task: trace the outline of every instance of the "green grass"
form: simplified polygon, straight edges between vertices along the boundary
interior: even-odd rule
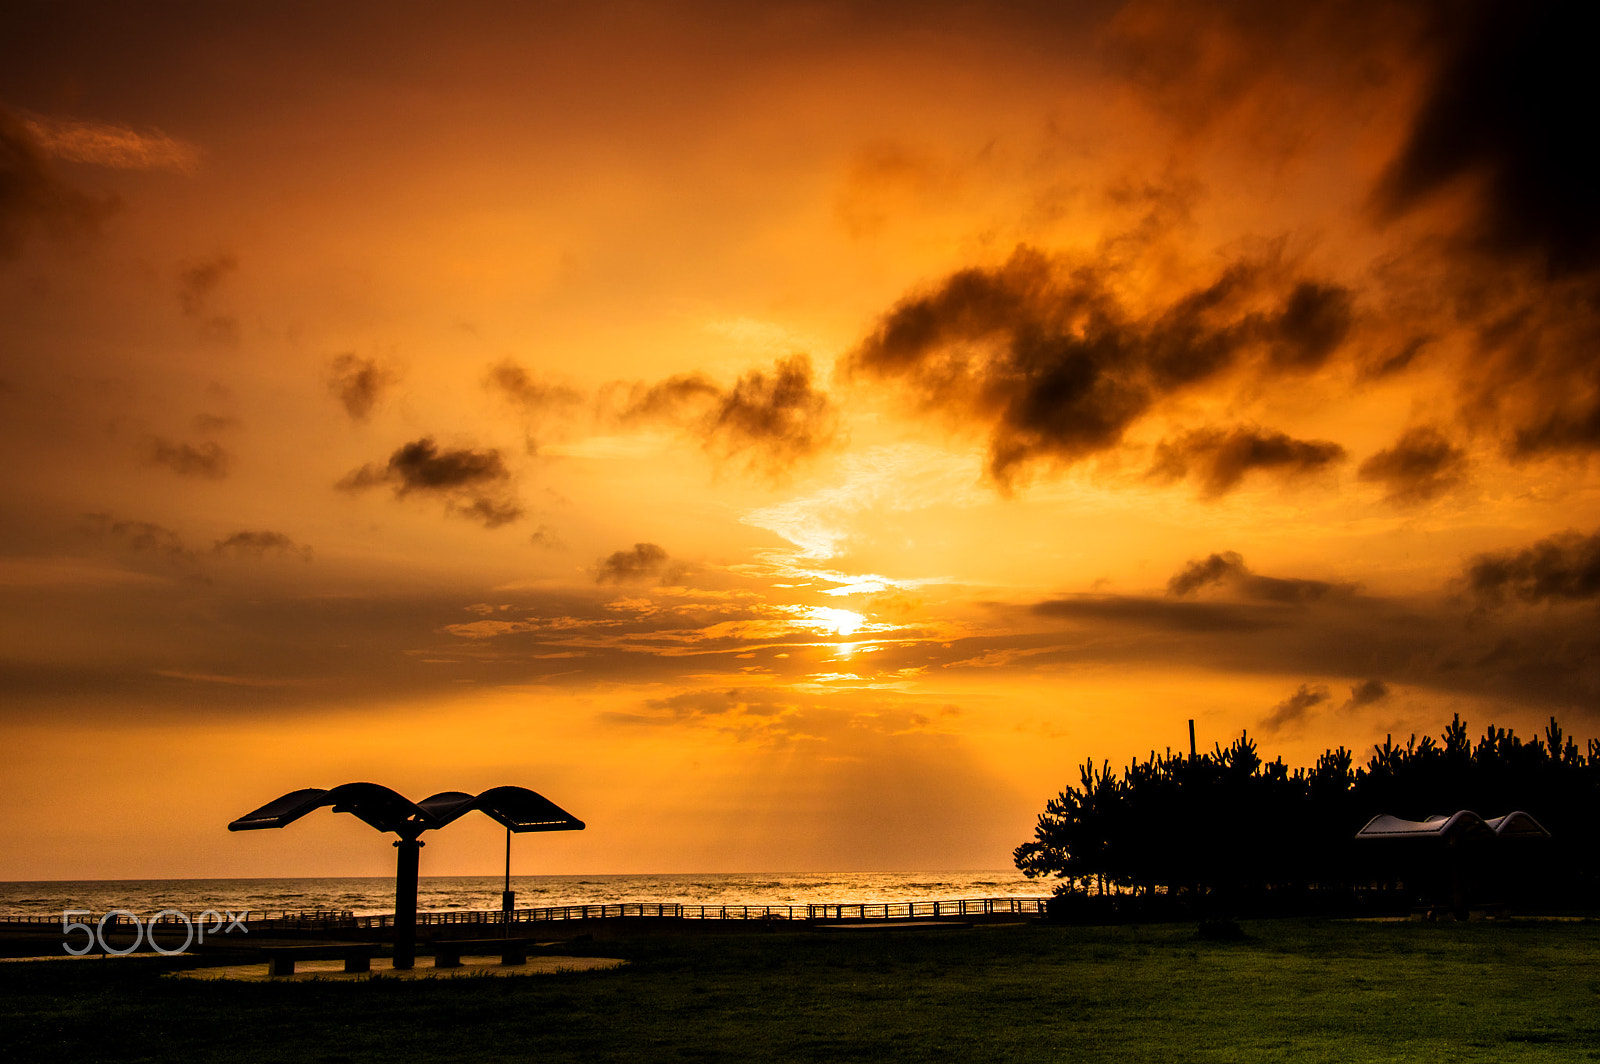
[[[1011,927],[948,931],[652,937],[586,944],[572,951],[628,958],[624,969],[547,977],[421,982],[238,984],[159,979],[168,962],[138,961],[0,964],[0,1055],[17,1060],[116,1061],[604,1061],[1098,1061],[1408,1061],[1495,1062],[1600,1060],[1600,922],[1445,926],[1298,921],[1247,922],[1244,942],[1197,941],[1192,925],[1105,928]]]

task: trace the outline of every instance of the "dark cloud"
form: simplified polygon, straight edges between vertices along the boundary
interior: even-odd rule
[[[84,514],[82,529],[95,539],[109,540],[130,551],[163,557],[173,562],[192,563],[196,558],[195,552],[188,548],[176,531],[153,523],[142,521],[119,520],[106,513]]]
[[[624,408],[623,415],[624,419],[646,418],[667,418],[679,416],[686,406],[720,400],[723,390],[703,373],[677,375],[647,387],[635,387]]]
[[[1271,258],[1236,262],[1211,282],[1146,313],[1135,313],[1121,299],[1112,267],[1102,263],[1072,264],[1020,246],[1005,265],[957,271],[926,293],[906,298],[890,310],[848,360],[847,371],[859,376],[901,381],[926,407],[989,431],[988,474],[1004,488],[1034,463],[1070,463],[1119,445],[1127,429],[1166,398],[1245,366],[1264,379],[1316,370],[1339,349],[1352,324],[1352,296],[1338,286],[1290,276]],[[1263,436],[1254,442],[1238,431],[1220,458],[1210,483],[1230,486],[1250,467],[1302,468],[1331,461],[1328,446]]]
[[[487,528],[495,528],[519,520],[526,511],[513,499],[495,499],[481,494],[462,503],[454,504],[452,508],[454,512],[482,523]]]
[[[209,300],[224,278],[236,270],[239,264],[234,256],[224,253],[211,258],[194,262],[182,269],[179,274],[178,300],[185,315],[191,317],[200,317],[205,314]]]
[[[1439,695],[1498,699],[1534,714],[1577,709],[1593,721],[1600,718],[1591,708],[1600,689],[1600,625],[1575,623],[1571,611],[1521,610],[1481,612],[1469,619],[1447,602],[1331,593],[1312,610],[1274,602],[1189,601],[1137,596],[1073,596],[1013,609],[1015,633],[956,640],[941,646],[910,642],[872,656],[881,676],[906,668],[1016,670],[1037,675],[1056,669],[1117,665],[1134,670],[1177,663],[1227,674],[1262,676],[1382,676],[1384,683]],[[1040,617],[1063,621],[1058,627],[1037,623]]]
[[[1237,578],[1246,572],[1242,557],[1234,551],[1214,553],[1206,558],[1190,561],[1181,572],[1172,577],[1168,583],[1168,593],[1177,596],[1184,596],[1206,586]]]
[[[1591,454],[1600,449],[1600,364],[1593,355],[1600,346],[1600,275],[1543,282],[1531,280],[1512,263],[1481,263],[1464,256],[1454,266],[1452,304],[1448,311],[1466,326],[1467,357],[1458,367],[1459,417],[1471,431],[1496,435],[1508,457],[1520,461],[1567,453]]]
[[[270,554],[289,557],[298,557],[308,562],[312,559],[311,547],[298,544],[286,534],[273,531],[239,531],[216,541],[212,552],[224,555],[228,554],[260,558]]]
[[[1331,284],[1302,281],[1291,290],[1271,330],[1276,335],[1270,346],[1273,362],[1283,369],[1312,370],[1322,365],[1349,336],[1354,316],[1353,296],[1349,289]]]
[[[1285,622],[1273,612],[1257,608],[1217,603],[1174,602],[1130,596],[1089,596],[1085,595],[1041,602],[1029,607],[1032,613],[1043,616],[1089,621],[1126,624],[1157,629],[1199,632],[1251,632],[1278,626]]]
[[[1463,481],[1467,466],[1466,451],[1454,445],[1435,427],[1419,426],[1408,430],[1389,448],[1376,452],[1359,466],[1357,475],[1362,480],[1382,483],[1386,488],[1386,499],[1397,504],[1414,505],[1432,500]]]
[[[1446,191],[1469,190],[1471,205],[1458,224],[1467,244],[1491,255],[1529,256],[1553,276],[1600,267],[1600,206],[1593,194],[1587,137],[1570,116],[1592,114],[1600,104],[1600,78],[1592,61],[1589,9],[1569,0],[1428,0],[1421,2],[1312,0],[1293,4],[1243,0],[1197,5],[1175,0],[1130,0],[1114,18],[1105,39],[1110,53],[1143,96],[1171,119],[1180,138],[1211,135],[1227,119],[1225,134],[1260,154],[1291,153],[1305,142],[1304,130],[1319,108],[1359,111],[1364,97],[1404,98],[1392,90],[1396,80],[1424,71],[1424,88],[1401,145],[1371,192],[1380,218],[1399,218]]]
[[[1600,597],[1600,531],[1586,536],[1572,530],[1542,540],[1523,550],[1478,555],[1468,562],[1462,580],[1469,594],[1485,607],[1499,607],[1511,599],[1528,604],[1595,600]]]
[[[404,445],[395,451],[384,468],[375,472],[370,464],[356,474],[355,488],[381,482],[392,483],[399,495],[414,491],[447,491],[506,480],[510,476],[497,450],[474,451],[469,449],[440,451],[430,436]]]
[[[198,431],[206,433],[216,433],[238,428],[240,423],[238,419],[233,417],[207,414],[198,414],[192,420],[192,425]]]
[[[399,447],[382,466],[370,463],[348,474],[335,485],[340,490],[354,492],[381,485],[390,485],[398,499],[416,492],[444,497],[451,511],[493,528],[518,520],[525,511],[507,494],[511,475],[497,449],[478,450],[462,449],[441,451],[431,437],[425,437]]]
[[[1350,698],[1341,708],[1351,710],[1374,704],[1387,698],[1391,692],[1389,685],[1373,677],[1351,688]]]
[[[351,418],[358,422],[367,420],[387,389],[399,380],[399,372],[373,358],[364,358],[352,353],[345,353],[335,357],[330,363],[328,378],[329,390],[342,404]]]
[[[1237,146],[1259,161],[1292,156],[1315,143],[1319,115],[1336,124],[1352,114],[1390,112],[1404,134],[1366,194],[1380,225],[1410,218],[1416,225],[1390,227],[1398,242],[1374,264],[1363,305],[1384,308],[1391,335],[1367,352],[1357,376],[1369,380],[1400,373],[1420,358],[1456,360],[1460,423],[1475,432],[1494,433],[1515,460],[1600,450],[1600,371],[1592,354],[1600,344],[1600,198],[1594,195],[1587,136],[1571,117],[1600,111],[1600,75],[1589,55],[1588,8],[1562,0],[1518,0],[1310,2],[1286,5],[1244,0],[1197,5],[1174,0],[1129,0],[1114,17],[1105,37],[1110,54],[1140,95],[1171,121],[1178,155],[1206,140]],[[1446,485],[1402,476],[1393,501],[1414,503]]]
[[[1439,319],[1465,328],[1472,348],[1460,369],[1460,417],[1470,429],[1496,433],[1508,455],[1519,460],[1600,450],[1600,371],[1593,354],[1600,342],[1600,205],[1593,193],[1587,139],[1568,117],[1600,108],[1600,78],[1588,53],[1588,12],[1582,5],[1538,0],[1528,3],[1484,0],[1464,5],[1434,4],[1426,49],[1432,73],[1405,142],[1374,190],[1373,202],[1385,220],[1410,215],[1438,200],[1450,209],[1422,214],[1442,229],[1449,255],[1433,284],[1442,294]]]
[[[664,548],[652,543],[638,543],[630,550],[618,550],[597,563],[596,583],[624,583],[648,581],[665,573],[669,557]]]
[[[1566,384],[1567,394],[1550,400],[1548,412],[1533,417],[1515,429],[1508,449],[1514,457],[1524,458],[1553,453],[1600,450],[1600,364],[1582,365],[1594,348],[1591,342],[1569,349],[1574,365],[1572,374],[1557,373],[1553,382]],[[1594,339],[1600,340],[1600,329],[1596,329]]]
[[[238,261],[233,255],[224,253],[210,258],[193,262],[179,271],[177,296],[184,315],[198,322],[205,336],[213,340],[226,343],[237,343],[239,334],[238,320],[230,315],[210,312],[212,298],[224,279],[238,269]]]
[[[1180,597],[1191,594],[1207,586],[1225,584],[1246,598],[1264,602],[1298,604],[1318,601],[1330,595],[1348,596],[1356,591],[1355,585],[1339,584],[1307,579],[1268,577],[1252,572],[1237,552],[1226,551],[1191,561],[1168,582],[1168,594]]]
[[[1254,147],[1284,149],[1299,142],[1294,128],[1332,89],[1344,103],[1361,92],[1380,91],[1391,76],[1393,65],[1416,38],[1426,5],[1382,0],[1311,0],[1284,5],[1264,0],[1228,0],[1200,5],[1178,0],[1131,0],[1121,5],[1101,38],[1111,59],[1148,101],[1173,121],[1180,137],[1204,134],[1225,118],[1244,116],[1246,129],[1233,135],[1248,138]]]
[[[16,256],[31,230],[38,228],[62,238],[94,233],[115,205],[114,200],[94,198],[58,177],[48,164],[36,137],[19,117],[0,104],[0,259]]]
[[[1291,479],[1323,471],[1346,458],[1345,448],[1331,441],[1295,439],[1279,431],[1250,427],[1235,427],[1231,429],[1210,428],[1198,429],[1159,443],[1148,475],[1168,481],[1194,476],[1200,479],[1203,496],[1217,497],[1237,487],[1248,473],[1260,470],[1284,479]]]
[[[1326,702],[1330,699],[1330,692],[1326,686],[1319,684],[1301,684],[1295,693],[1276,705],[1271,713],[1261,721],[1259,727],[1264,731],[1270,733],[1277,732],[1285,726],[1300,722],[1311,708]]]
[[[753,472],[776,476],[832,443],[837,431],[837,411],[832,400],[815,386],[810,360],[802,354],[779,359],[770,371],[751,369],[726,390],[702,374],[677,375],[650,386],[635,386],[621,411],[625,419],[647,418],[675,421],[700,438],[707,450],[726,460],[742,462]]]
[[[485,387],[502,394],[531,412],[577,403],[581,397],[576,390],[568,386],[537,380],[522,366],[508,359],[491,367],[485,376]]]
[[[229,455],[215,442],[208,442],[197,445],[154,437],[146,444],[146,459],[150,464],[166,466],[180,475],[221,479],[228,474]]]
[[[797,354],[777,361],[771,374],[756,369],[744,374],[721,398],[707,424],[707,434],[720,441],[725,450],[736,453],[750,448],[771,462],[786,465],[817,450],[831,440],[834,430],[834,407],[828,397],[813,387],[810,360]]]
[[[1467,234],[1480,247],[1492,253],[1533,254],[1552,275],[1600,267],[1600,202],[1595,195],[1589,135],[1572,118],[1600,110],[1600,75],[1593,60],[1592,12],[1587,5],[1556,0],[1495,0],[1466,4],[1434,4],[1431,42],[1440,52],[1437,68],[1405,143],[1376,190],[1376,201],[1386,216],[1398,216],[1465,178],[1477,181],[1477,206]]]

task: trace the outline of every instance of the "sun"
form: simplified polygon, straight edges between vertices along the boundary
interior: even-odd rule
[[[807,623],[818,631],[841,636],[852,635],[867,625],[866,616],[856,612],[837,608],[811,606],[803,608],[803,615]]]

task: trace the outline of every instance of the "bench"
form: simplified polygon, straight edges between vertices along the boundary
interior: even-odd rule
[[[282,945],[257,947],[268,958],[269,976],[288,976],[294,974],[297,959],[344,959],[344,972],[351,973],[371,972],[371,958],[380,947],[372,943],[318,943],[306,945]]]
[[[502,965],[520,965],[526,963],[531,940],[523,939],[495,938],[491,939],[457,940],[440,940],[432,943],[436,969],[462,967],[462,956],[500,956]]]

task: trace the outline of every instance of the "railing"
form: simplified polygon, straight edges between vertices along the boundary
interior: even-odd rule
[[[665,918],[719,920],[834,920],[903,920],[946,917],[1043,914],[1046,898],[1011,897],[914,902],[820,903],[792,905],[692,905],[673,903],[625,903],[513,909],[509,921],[514,924],[559,921],[629,918]],[[421,913],[416,916],[420,925],[482,924],[499,925],[508,922],[504,911],[473,910]],[[374,928],[393,926],[393,916],[388,914],[354,917],[344,926]]]
[[[498,910],[467,910],[417,913],[418,925],[494,925],[623,918],[667,918],[708,920],[827,921],[913,920],[917,919],[1007,915],[1043,916],[1046,897],[1004,897],[931,901],[820,903],[792,905],[690,905],[675,903],[624,903],[523,908],[508,913]],[[392,914],[355,916],[348,910],[314,910],[299,912],[282,912],[277,916],[251,913],[245,924],[274,929],[385,928],[395,924]],[[61,916],[2,916],[0,923],[61,926]],[[157,926],[182,927],[182,917],[162,916]],[[107,927],[116,927],[123,918],[115,918]],[[98,915],[86,918],[93,924]]]

